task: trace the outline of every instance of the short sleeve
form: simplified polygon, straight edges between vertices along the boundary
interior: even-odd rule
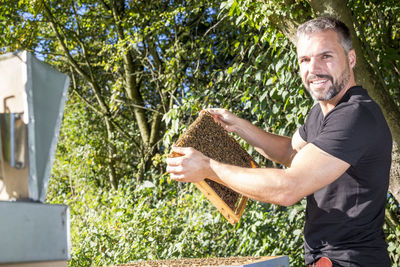
[[[299,128],[299,133],[302,139],[307,142],[306,126],[305,124],[303,125]]]
[[[330,112],[324,119],[319,135],[311,142],[318,147],[331,155],[343,160],[354,166],[361,157],[370,146],[371,142],[376,142],[373,138],[373,133],[376,127],[375,117],[370,112],[370,111],[359,104],[355,104],[351,105],[341,105]]]
[[[313,131],[313,129],[318,128],[317,123],[318,125],[321,120],[322,115],[321,113],[321,109],[318,103],[312,107],[312,108],[306,119],[305,124],[300,127],[299,129],[299,133],[301,137],[304,141],[309,142],[313,135],[312,133],[308,133]]]

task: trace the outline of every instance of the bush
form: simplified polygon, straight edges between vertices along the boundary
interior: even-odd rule
[[[233,227],[192,184],[179,184],[171,181],[160,175],[157,179],[149,179],[135,187],[133,182],[117,191],[82,182],[71,185],[68,179],[51,179],[47,200],[51,203],[62,203],[70,206],[71,220],[72,258],[69,266],[101,266],[124,263],[140,260],[181,258],[222,257],[235,256],[290,255],[292,266],[298,266],[303,264],[302,239],[303,210],[304,202],[288,209],[256,202],[250,200],[239,223]],[[149,172],[148,179],[152,176]]]

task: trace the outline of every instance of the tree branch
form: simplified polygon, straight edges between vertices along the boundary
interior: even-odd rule
[[[50,9],[44,2],[44,0],[41,0],[43,4],[45,11],[46,15],[50,22],[50,24],[63,50],[69,64],[86,80],[91,84],[94,90],[96,98],[100,106],[104,113],[109,113],[109,109],[103,100],[101,96],[100,90],[94,79],[87,74],[80,68],[78,64],[71,55],[69,50],[64,41],[64,40],[68,40],[63,32],[58,30],[59,26],[56,22],[54,17]]]
[[[126,87],[126,91],[129,98],[137,105],[142,106],[143,104],[143,99],[135,79],[135,67],[133,63],[133,60],[130,54],[130,49],[125,46],[127,52],[122,55],[123,58],[124,72],[125,70],[124,77]],[[139,109],[134,107],[134,114],[139,127],[139,130],[145,146],[149,146],[150,135],[150,131],[147,120],[146,115],[143,109]],[[111,8],[117,34],[119,40],[125,40],[124,32],[121,26],[121,22],[120,18],[121,14],[118,13],[118,9],[116,5],[115,0],[112,0],[112,4]]]

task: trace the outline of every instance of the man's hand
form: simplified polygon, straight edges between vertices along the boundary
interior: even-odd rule
[[[215,176],[215,173],[211,170],[210,165],[210,161],[211,159],[207,157],[200,152],[190,147],[172,147],[172,151],[183,156],[171,158],[167,158],[166,162],[167,164],[167,172],[169,172],[172,179],[181,182],[199,182],[206,178],[211,178]]]
[[[236,132],[237,121],[239,118],[228,110],[220,108],[211,108],[200,111],[202,112],[206,111],[209,112],[212,117],[218,122],[229,132]]]

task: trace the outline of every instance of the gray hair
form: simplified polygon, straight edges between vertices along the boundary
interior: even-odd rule
[[[297,30],[297,40],[303,35],[307,35],[316,32],[320,32],[329,30],[333,30],[338,34],[340,43],[344,49],[347,54],[352,48],[352,42],[349,28],[341,21],[335,18],[331,17],[319,17],[308,21],[300,25]]]

